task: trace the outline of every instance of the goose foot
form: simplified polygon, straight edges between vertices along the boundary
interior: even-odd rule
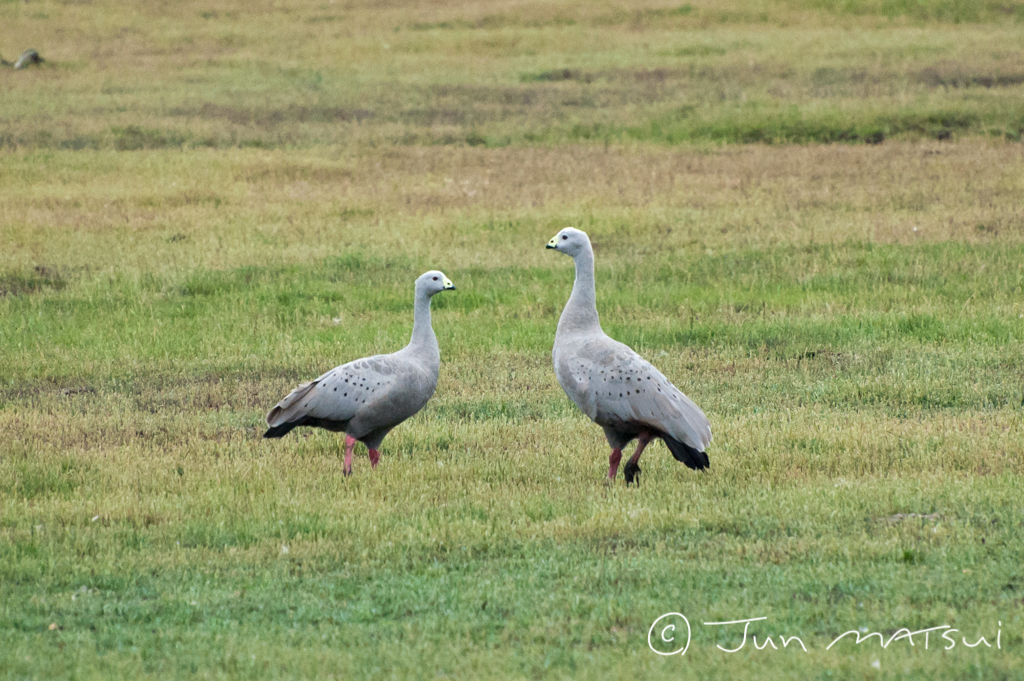
[[[639,486],[639,481],[638,477],[641,472],[638,462],[644,450],[653,438],[651,434],[647,432],[642,432],[638,437],[638,443],[635,451],[633,455],[628,461],[625,467],[624,472],[627,486],[634,482]]]

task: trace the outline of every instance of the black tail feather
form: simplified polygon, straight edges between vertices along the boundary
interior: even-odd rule
[[[307,416],[294,421],[284,423],[280,425],[269,428],[264,434],[263,438],[281,438],[293,429],[302,426],[307,426],[321,428],[334,432],[346,432],[349,421],[335,421],[310,417]]]
[[[286,423],[268,429],[263,436],[265,438],[279,438],[284,436],[297,426],[302,425],[301,422],[292,422]]]
[[[695,470],[701,470],[709,467],[709,459],[706,453],[698,450],[680,441],[674,439],[664,434],[663,439],[675,459],[683,463],[688,467]]]

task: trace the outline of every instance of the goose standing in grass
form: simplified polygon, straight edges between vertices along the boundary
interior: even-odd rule
[[[37,50],[30,48],[24,51],[16,61],[12,63],[0,57],[0,66],[13,66],[14,69],[22,69],[32,65],[37,65],[46,62],[39,54]]]
[[[661,438],[675,458],[694,470],[709,467],[706,449],[712,438],[710,425],[703,411],[648,362],[626,345],[607,336],[601,328],[596,307],[593,251],[587,233],[574,228],[564,228],[546,246],[572,257],[575,263],[575,281],[572,292],[559,320],[552,355],[557,379],[568,396],[586,415],[603,428],[612,451],[609,460],[609,480],[614,482],[624,447],[634,439],[639,440],[635,452],[625,466],[624,474],[627,485],[638,480],[640,455],[652,439]]]
[[[267,416],[268,429],[264,438],[279,438],[298,426],[320,427],[333,432],[345,432],[344,475],[351,475],[353,450],[357,440],[367,445],[371,467],[376,468],[380,456],[378,448],[389,431],[422,409],[436,390],[440,361],[439,346],[431,324],[430,307],[432,295],[456,288],[441,271],[429,271],[416,280],[413,330],[410,343],[398,352],[359,359],[337,367],[314,380],[300,385],[274,407]]]

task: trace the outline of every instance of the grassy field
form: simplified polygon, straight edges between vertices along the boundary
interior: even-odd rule
[[[2,678],[644,678],[769,679],[1024,678],[1024,146],[1024,5],[983,0],[711,0],[684,5],[648,3],[289,4],[0,2],[0,54],[9,59],[32,45],[49,61],[36,70],[0,70],[0,664]],[[543,247],[566,224],[588,230],[596,247],[599,308],[606,331],[643,353],[708,412],[715,435],[709,472],[694,474],[653,444],[640,487],[604,486],[608,452],[600,430],[575,409],[554,381],[549,347],[572,281],[571,262]],[[443,362],[438,392],[426,409],[387,437],[377,472],[359,447],[353,477],[342,477],[341,438],[318,430],[261,440],[263,414],[296,383],[348,359],[401,347],[411,331],[412,279],[439,267],[459,288],[433,303]],[[686,613],[694,633],[686,656],[660,657],[647,648],[650,624],[669,611]],[[943,639],[828,644],[847,630],[892,634],[942,625],[957,629],[954,649]],[[702,624],[758,617],[749,634],[774,636],[780,650],[739,647],[743,630]],[[808,652],[778,639],[798,635]]]

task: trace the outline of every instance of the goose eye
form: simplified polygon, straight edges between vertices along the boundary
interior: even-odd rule
[[[563,235],[562,238],[563,240],[567,240],[567,235]]]
[[[433,280],[436,281],[439,279],[435,276],[434,278],[433,276]]]

